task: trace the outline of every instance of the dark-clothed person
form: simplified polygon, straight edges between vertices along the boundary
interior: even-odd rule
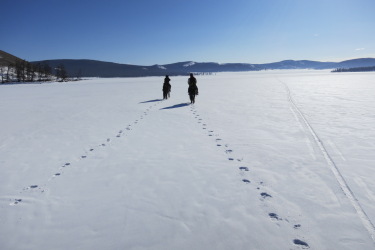
[[[195,102],[195,96],[198,95],[198,91],[197,82],[196,78],[194,77],[192,73],[190,73],[190,78],[188,80],[188,85],[189,85],[188,89],[188,93],[190,98],[191,104],[194,104]]]
[[[170,96],[171,88],[171,84],[169,82],[171,81],[168,75],[167,74],[164,80],[163,89],[162,87],[163,95],[163,99],[168,99]]]

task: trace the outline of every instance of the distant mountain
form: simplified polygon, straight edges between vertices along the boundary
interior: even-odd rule
[[[373,58],[359,58],[361,59],[356,59],[348,60],[338,63],[335,66],[335,68],[348,68],[365,67],[370,67],[375,66],[375,59]]]
[[[81,76],[90,77],[131,77],[150,76],[177,75],[183,75],[192,72],[213,72],[236,71],[245,71],[262,70],[262,67],[257,67],[252,64],[229,64],[207,63],[199,63],[190,61],[164,65],[142,66],[99,61],[93,60],[87,60],[62,59],[58,60],[33,61],[34,64],[41,63],[46,63],[53,68],[57,68],[62,64],[63,64],[69,75],[74,76],[80,72]]]
[[[315,61],[301,60],[297,61],[291,60],[286,60],[278,62],[264,64],[260,64],[257,66],[267,69],[326,69],[333,68],[335,67],[333,62],[323,62]],[[375,64],[375,59],[374,62]]]
[[[73,77],[79,74],[85,77],[134,77],[149,76],[176,75],[184,75],[193,72],[227,72],[250,71],[281,69],[328,69],[343,68],[364,67],[375,66],[375,58],[363,58],[337,62],[325,62],[302,60],[287,60],[278,62],[262,64],[230,63],[222,64],[210,62],[201,63],[190,61],[161,65],[145,66],[122,64],[92,60],[85,60],[65,59],[37,61],[31,63],[48,63],[52,68],[56,68],[60,65],[63,64],[69,75]]]
[[[84,59],[63,59],[36,61],[30,62],[33,64],[49,65],[52,69],[52,74],[54,74],[56,69],[63,65],[69,77],[134,77],[174,75],[186,75],[191,72],[236,72],[253,71],[283,69],[341,69],[371,67],[375,67],[375,58],[360,58],[338,62],[324,62],[304,60],[286,60],[278,62],[261,64],[235,63],[226,63],[222,64],[211,62],[196,62],[192,61],[180,62],[171,64],[146,66],[125,64]],[[15,65],[16,61],[20,61],[21,59],[4,51],[0,50],[0,67],[3,66]]]

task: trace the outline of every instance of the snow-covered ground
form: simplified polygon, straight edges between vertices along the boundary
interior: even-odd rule
[[[346,73],[334,74],[327,71],[288,71],[223,73],[207,76],[197,76],[200,93],[194,106],[188,103],[187,77],[171,77],[172,91],[170,100],[161,100],[163,77],[98,79],[66,83],[22,84],[0,86],[0,250],[35,249],[157,249],[164,250],[185,249],[189,250],[224,249],[374,249],[375,197],[375,73]]]

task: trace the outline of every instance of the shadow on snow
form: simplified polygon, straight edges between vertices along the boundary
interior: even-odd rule
[[[172,106],[161,108],[161,110],[167,109],[171,109],[184,107],[189,106],[189,103],[180,103],[182,104],[177,104]]]
[[[164,99],[156,99],[152,100],[140,102],[140,104],[144,103],[148,103],[161,101]]]

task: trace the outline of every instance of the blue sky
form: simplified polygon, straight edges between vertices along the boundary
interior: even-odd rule
[[[108,0],[104,1],[94,0],[1,0],[0,49],[29,61],[52,59],[88,59],[140,65],[165,64],[186,61],[230,63],[263,63],[274,62],[288,59],[297,60],[338,61],[363,57],[375,57],[375,0],[369,0],[147,0]]]

